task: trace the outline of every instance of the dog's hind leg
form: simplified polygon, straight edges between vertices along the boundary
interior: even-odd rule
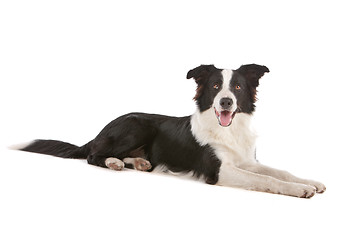
[[[151,165],[149,161],[145,160],[146,156],[144,150],[147,144],[151,143],[152,140],[157,133],[151,124],[151,119],[147,119],[143,115],[133,114],[129,114],[121,117],[108,124],[93,141],[88,158],[87,157],[88,163],[97,166],[110,168],[116,170],[121,170],[124,166],[128,167],[130,164],[136,169],[144,171],[151,169]]]
[[[121,141],[114,143],[117,147],[113,147],[113,143],[109,144],[109,141],[105,140],[106,141],[100,141],[96,142],[92,150],[90,155],[88,156],[87,160],[89,164],[102,167],[107,168],[114,170],[122,170],[125,166],[133,168],[144,171],[151,169],[151,165],[149,161],[145,160],[143,155],[137,155],[135,156],[130,154],[134,148],[134,143],[128,144],[131,142],[125,141]]]
[[[117,147],[114,147],[113,144],[109,144],[108,141],[100,141],[94,143],[96,144],[92,150],[91,154],[88,156],[87,160],[89,164],[102,167],[109,168],[113,170],[122,170],[125,166],[129,168],[134,168],[137,170],[145,171],[149,170],[153,167],[150,162],[144,159],[145,155],[132,155],[133,150],[138,144],[133,143],[129,144],[130,142],[126,141],[122,141],[116,142]]]

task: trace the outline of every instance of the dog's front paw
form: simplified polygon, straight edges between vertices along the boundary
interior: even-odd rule
[[[301,184],[294,184],[291,188],[291,189],[287,195],[293,196],[301,198],[310,198],[314,196],[316,192],[316,191],[315,187],[309,185]]]
[[[300,198],[310,198],[314,196],[316,192],[316,189],[314,187],[310,186],[305,186],[307,187],[304,187],[302,191],[303,191],[303,195],[300,196]]]
[[[310,198],[314,196],[316,192],[316,189],[312,186],[305,185],[305,187],[304,185],[300,191],[300,194],[302,194],[298,197],[303,198]]]
[[[322,193],[326,191],[326,189],[325,185],[321,183],[316,181],[308,180],[308,183],[307,184],[315,187],[316,189],[316,193]]]

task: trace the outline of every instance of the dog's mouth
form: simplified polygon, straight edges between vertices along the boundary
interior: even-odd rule
[[[219,112],[214,108],[216,116],[220,125],[223,127],[227,127],[231,125],[232,121],[235,116],[235,114],[236,112],[225,111],[221,111]]]

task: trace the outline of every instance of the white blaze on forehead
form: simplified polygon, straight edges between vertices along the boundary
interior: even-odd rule
[[[225,69],[220,73],[222,73],[223,79],[223,90],[225,89],[229,89],[230,81],[232,77],[233,73],[233,71],[229,69]]]
[[[230,111],[234,112],[236,110],[237,102],[235,96],[231,90],[230,89],[230,82],[232,78],[233,74],[233,71],[229,69],[223,69],[221,73],[223,78],[223,82],[221,91],[217,94],[214,100],[213,106],[215,107],[217,111],[221,111],[220,100],[220,99],[225,98],[230,98],[233,100],[233,104],[230,110]]]

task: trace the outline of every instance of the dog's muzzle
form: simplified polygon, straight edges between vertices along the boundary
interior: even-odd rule
[[[231,98],[225,97],[223,98],[221,98],[219,102],[220,108],[220,110],[216,109],[216,107],[214,107],[215,113],[217,118],[220,125],[224,127],[230,126],[232,122],[232,120],[235,116],[236,110],[235,111],[231,110],[233,109],[233,101]]]

